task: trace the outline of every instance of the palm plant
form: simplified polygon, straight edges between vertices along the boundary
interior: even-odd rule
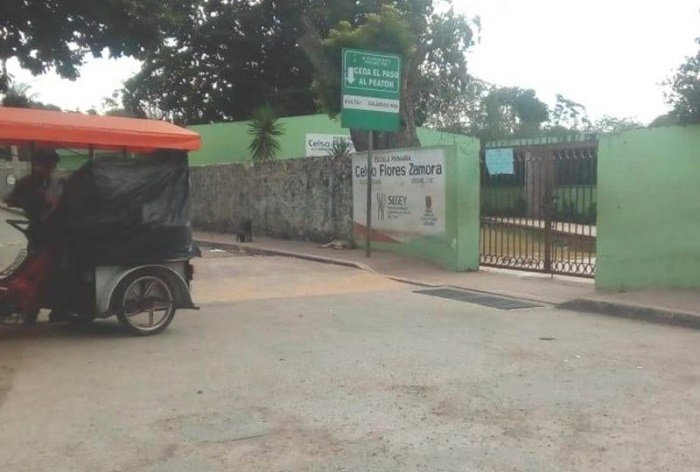
[[[36,94],[31,92],[31,85],[20,83],[11,83],[5,92],[0,104],[7,107],[28,108],[32,107]]]
[[[262,106],[253,113],[253,118],[248,126],[249,132],[252,136],[252,140],[249,146],[252,156],[254,162],[261,162],[273,160],[280,148],[280,146],[277,138],[284,133],[284,128],[279,122],[273,108],[268,106]]]
[[[328,153],[329,157],[335,158],[339,158],[348,156],[352,153],[352,149],[351,142],[345,139],[341,139],[334,142],[332,147]]]

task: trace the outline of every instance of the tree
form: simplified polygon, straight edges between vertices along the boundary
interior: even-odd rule
[[[47,110],[60,111],[61,109],[57,106],[40,102],[35,99],[36,95],[35,93],[31,92],[31,86],[27,84],[11,82],[8,87],[2,95],[2,100],[0,100],[0,105],[8,107],[43,109]]]
[[[417,108],[416,116],[417,124],[442,131],[461,134],[478,135],[486,128],[487,118],[487,111],[485,105],[485,99],[493,87],[485,81],[469,76],[466,86],[462,91],[452,90],[448,87],[439,86],[433,91],[421,94]]]
[[[277,3],[270,0],[255,1],[203,0],[192,10],[171,42],[147,57],[142,69],[138,74],[127,81],[120,93],[123,106],[135,114],[187,124],[209,123],[219,121],[249,119],[254,110],[263,103],[271,104],[282,116],[315,113],[317,109],[311,89],[312,75],[309,63],[297,44],[294,26],[280,18]]]
[[[342,49],[346,47],[398,53],[405,63],[413,52],[414,42],[410,28],[402,13],[392,6],[383,6],[379,14],[370,13],[366,17],[366,22],[355,28],[348,21],[342,21],[329,32],[328,38],[323,41],[323,48],[327,60],[333,64],[333,74],[315,74],[314,87],[322,107],[329,115],[334,116],[341,112],[341,65]],[[419,145],[415,130],[415,120],[413,116],[413,96],[405,92],[408,82],[407,70],[404,66],[401,83],[401,117],[404,124],[403,139],[397,136],[399,141],[405,142],[406,147]],[[378,142],[376,148],[397,147],[396,143],[388,144]],[[364,132],[352,135],[356,148],[358,139],[366,135]]]
[[[604,115],[593,122],[589,117],[585,106],[572,100],[566,98],[560,94],[556,94],[556,103],[550,114],[551,117],[546,130],[548,134],[569,134],[573,132],[597,134],[623,131],[645,127],[639,121],[626,117],[616,117],[609,115]]]
[[[694,56],[688,57],[684,63],[678,67],[673,78],[665,83],[669,89],[666,95],[666,101],[673,107],[670,116],[677,124],[691,124],[700,123],[700,51]],[[700,45],[700,37],[695,41]]]
[[[4,63],[0,75],[0,92],[9,87],[9,78],[5,65],[8,58],[16,57],[22,67],[37,75],[53,68],[59,75],[74,80],[78,75],[78,69],[88,52],[99,58],[107,48],[111,57],[126,55],[143,58],[147,52],[158,48],[166,37],[178,26],[179,19],[191,6],[189,0],[87,0],[62,1],[34,0],[4,0],[0,4],[0,62]]]
[[[542,123],[547,121],[549,114],[547,105],[537,98],[535,90],[528,89],[522,89],[518,87],[493,87],[483,101],[485,123],[480,126],[478,133],[481,138],[490,139],[501,138],[511,136],[533,136],[539,134]]]
[[[320,108],[332,115],[340,110],[340,48],[349,43],[374,49],[403,52],[404,62],[402,121],[404,125],[403,137],[388,144],[417,143],[414,125],[437,113],[438,92],[445,92],[445,101],[455,95],[450,90],[467,87],[465,52],[472,42],[472,30],[466,18],[451,11],[437,16],[433,11],[433,0],[368,0],[348,2],[331,2],[327,0],[200,0],[171,41],[147,57],[142,71],[126,83],[121,92],[123,107],[139,115],[163,118],[185,124],[247,119],[260,103],[272,104],[282,116],[315,113]]]
[[[465,52],[473,43],[473,31],[465,16],[456,14],[453,10],[440,14],[435,13],[432,0],[338,2],[310,1],[288,3],[305,4],[307,8],[298,8],[299,42],[314,68],[315,89],[324,110],[332,116],[340,111],[340,50],[344,47],[356,47],[400,54],[403,58],[401,97],[401,130],[397,133],[377,133],[376,148],[410,147],[420,145],[416,134],[416,105],[423,105],[420,117],[424,118],[435,113],[435,103],[430,96],[438,91],[445,92],[448,99],[459,94],[468,84]],[[351,130],[355,148],[360,151],[366,149],[365,134]]]
[[[585,106],[572,100],[565,98],[562,94],[557,94],[555,105],[551,112],[551,117],[549,130],[560,130],[565,132],[578,131],[586,131],[592,126]]]
[[[252,156],[253,162],[262,162],[274,159],[280,147],[277,138],[284,133],[284,128],[278,121],[277,117],[273,108],[269,106],[262,106],[254,112],[252,121],[248,124],[249,132],[252,136],[252,140],[249,146]]]
[[[120,102],[121,96],[119,91],[114,91],[111,96],[103,99],[102,106],[105,116],[125,117],[134,118],[142,118],[144,117],[124,108],[123,107]]]
[[[631,118],[619,118],[607,115],[606,115],[592,123],[588,131],[588,132],[599,133],[609,133],[644,128],[643,124]]]
[[[31,108],[35,94],[30,92],[30,85],[24,84],[12,83],[6,90],[1,102],[2,106],[20,108]]]
[[[649,125],[649,127],[657,127],[668,126],[679,125],[678,121],[674,115],[670,112],[656,117]]]

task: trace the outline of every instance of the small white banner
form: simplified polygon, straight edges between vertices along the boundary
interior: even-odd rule
[[[351,95],[343,95],[343,107],[347,109],[353,109],[365,111],[371,111],[393,113],[399,113],[400,105],[400,101],[392,99],[376,98]]]
[[[319,156],[327,156],[332,153],[334,145],[338,144],[343,141],[349,145],[348,153],[356,153],[350,135],[320,134],[310,134],[305,135],[306,157]]]

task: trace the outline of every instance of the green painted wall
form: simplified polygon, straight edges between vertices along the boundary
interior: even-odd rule
[[[645,129],[604,136],[600,140],[598,167],[598,255],[596,271],[596,286],[601,289],[622,290],[649,288],[700,288],[700,126]]]
[[[200,134],[202,138],[202,146],[200,150],[189,153],[190,165],[205,165],[242,162],[249,160],[250,153],[248,149],[251,139],[248,128],[249,120],[240,122],[222,123],[192,126],[188,128]],[[279,122],[284,130],[283,135],[279,137],[280,149],[276,158],[283,159],[305,157],[306,152],[305,143],[305,137],[306,133],[337,134],[349,133],[349,131],[342,128],[339,120],[332,120],[326,115],[309,115],[296,117],[281,118]]]
[[[410,255],[432,261],[453,271],[476,271],[479,267],[479,223],[480,219],[479,202],[479,161],[480,143],[478,139],[465,138],[446,148],[446,231],[441,234],[417,239],[401,244],[371,242],[373,248]],[[356,241],[362,247],[365,241]]]
[[[190,164],[194,166],[242,162],[249,160],[250,153],[248,149],[251,139],[248,129],[249,121],[192,126],[188,128],[202,135],[202,148],[189,154]],[[327,134],[350,134],[349,130],[341,127],[339,119],[334,120],[323,114],[282,118],[278,120],[284,129],[284,134],[279,137],[280,149],[277,155],[277,159],[285,159],[305,157],[306,153],[305,139],[306,133]],[[471,138],[427,129],[419,128],[417,133],[423,147],[445,145],[466,145],[471,142]]]
[[[248,149],[251,139],[248,129],[249,121],[190,126],[189,128],[202,136],[202,146],[200,150],[189,153],[190,165],[194,166],[244,162],[248,160],[250,155]],[[332,119],[324,114],[282,118],[279,121],[284,129],[284,134],[279,138],[280,148],[277,159],[285,159],[305,157],[306,152],[305,137],[307,133],[328,134],[349,134],[349,130],[341,127],[339,119]],[[462,144],[467,145],[472,138],[419,128],[417,133],[423,147]],[[87,151],[63,150],[61,154],[60,168],[64,170],[76,170],[87,160]]]

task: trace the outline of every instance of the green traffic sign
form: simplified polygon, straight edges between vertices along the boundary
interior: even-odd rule
[[[383,131],[398,131],[400,122],[399,117],[401,85],[401,60],[399,55],[362,50],[342,49],[342,104],[341,125],[346,128]]]

